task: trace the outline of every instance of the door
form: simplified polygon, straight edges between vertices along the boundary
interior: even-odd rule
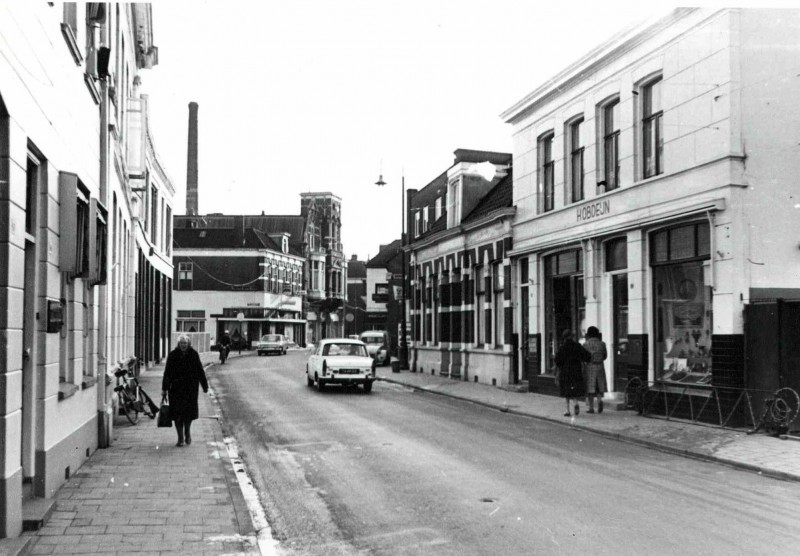
[[[612,282],[612,337],[611,341],[613,352],[613,376],[612,380],[613,390],[619,392],[624,392],[628,379],[628,367],[629,363],[628,354],[628,281],[627,274],[616,274],[611,276]]]
[[[27,162],[24,269],[22,352],[22,422],[21,461],[24,477],[29,478],[35,475],[35,360],[37,281],[36,273],[38,260],[36,246],[38,185],[40,174],[40,165],[37,158],[30,153]]]

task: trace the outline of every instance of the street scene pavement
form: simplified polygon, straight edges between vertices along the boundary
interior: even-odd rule
[[[145,416],[133,427],[122,418],[115,419],[114,445],[97,451],[57,494],[55,509],[42,530],[24,535],[30,539],[22,554],[260,554],[258,535],[222,436],[228,414],[234,418],[241,407],[218,409],[218,400],[200,394],[200,419],[193,424],[193,445],[177,449],[174,429],[160,429]],[[563,399],[406,371],[392,372],[391,367],[379,367],[376,372],[382,384],[443,396],[455,403],[469,402],[516,417],[563,425],[564,429],[587,432],[633,444],[678,455],[737,468],[770,481],[768,492],[781,492],[780,482],[800,480],[800,445],[794,440],[781,440],[762,434],[748,436],[746,432],[640,416],[632,411],[619,411],[608,407],[604,413],[563,418]],[[247,369],[255,368],[275,390],[274,381],[285,378],[288,384],[303,385],[302,371],[308,351],[298,351],[282,358],[239,357],[235,352],[224,367],[213,365],[218,355],[213,352],[201,354],[212,385],[222,386]],[[414,551],[402,550],[388,538],[376,540],[375,553],[448,553],[434,537]],[[297,554],[351,554],[346,542],[295,550],[285,538],[276,553]],[[163,365],[141,374],[140,383],[155,399],[159,393]],[[332,392],[322,401],[340,407],[350,402]],[[407,493],[404,486],[397,494],[397,519],[408,511],[400,502]],[[324,529],[324,524],[310,520],[309,531]],[[382,402],[380,389],[365,400]],[[263,402],[263,411],[272,411],[273,402]],[[507,553],[525,553],[510,544]],[[588,447],[594,434],[580,440]],[[279,430],[287,426],[276,420],[273,426]],[[541,553],[562,552],[554,546]],[[327,467],[339,462],[328,456]],[[419,529],[415,535],[424,537],[427,530]],[[460,470],[448,468],[447,473],[456,475]],[[364,492],[353,495],[369,497],[366,486]],[[265,368],[276,372],[271,375],[262,373]],[[267,449],[282,447],[268,443]],[[332,470],[340,476],[345,469]],[[621,546],[616,553],[628,553]],[[262,501],[271,495],[261,493]]]
[[[24,534],[31,537],[26,554],[137,554],[146,555],[183,554],[259,554],[251,519],[228,457],[216,407],[212,399],[201,392],[199,398],[199,418],[192,426],[193,444],[177,448],[175,428],[157,428],[156,421],[141,415],[136,426],[130,425],[124,417],[116,416],[114,424],[114,442],[109,448],[97,450],[57,493],[54,511],[42,530]],[[158,403],[164,366],[158,365],[140,375],[139,381],[143,389]],[[200,354],[205,366],[218,359],[217,352]],[[230,358],[235,359],[238,355],[235,351]]]
[[[642,417],[634,411],[618,411],[607,408],[603,414],[585,414],[585,405],[581,403],[583,413],[569,418],[562,416],[565,407],[563,399],[542,394],[513,392],[483,384],[475,384],[433,375],[404,371],[392,372],[390,367],[379,367],[377,373],[380,379],[401,384],[428,392],[449,396],[506,411],[561,423],[621,440],[638,444],[680,455],[723,463],[773,477],[796,481],[800,480],[800,442],[791,439],[783,440],[761,433],[750,435],[743,429],[736,430],[653,417]]]

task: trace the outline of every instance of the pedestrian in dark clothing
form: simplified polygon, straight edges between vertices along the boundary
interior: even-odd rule
[[[571,400],[575,399],[574,410],[575,415],[579,415],[579,409],[578,399],[585,395],[585,389],[582,366],[584,362],[590,362],[591,354],[575,341],[572,330],[565,330],[562,334],[562,344],[555,357],[555,361],[558,371],[558,375],[560,395],[566,399],[567,412],[563,416],[571,416],[570,410]]]
[[[597,327],[591,326],[587,329],[586,340],[583,347],[591,354],[591,361],[585,365],[586,398],[588,413],[594,413],[594,406],[593,399],[596,395],[598,399],[598,413],[602,413],[604,408],[602,399],[603,395],[607,390],[604,363],[607,357],[607,348]]]
[[[191,435],[190,430],[192,421],[198,418],[198,390],[201,385],[205,394],[209,391],[205,373],[198,353],[190,345],[189,336],[181,335],[178,341],[178,346],[168,356],[162,382],[162,396],[168,395],[171,415],[175,423],[178,437],[177,447],[191,444]]]

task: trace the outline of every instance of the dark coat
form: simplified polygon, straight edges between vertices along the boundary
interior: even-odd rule
[[[198,418],[198,386],[202,386],[204,392],[208,392],[208,385],[205,373],[198,353],[189,346],[184,353],[178,346],[168,356],[162,383],[162,391],[168,391],[168,398],[172,419],[178,421],[194,420]]]
[[[607,392],[607,388],[605,375],[604,362],[607,358],[607,348],[605,343],[597,337],[589,337],[584,344],[584,348],[591,354],[591,360],[585,367],[586,394],[598,394],[601,398],[603,393]]]
[[[561,396],[567,398],[577,398],[585,395],[585,387],[582,368],[582,363],[591,361],[591,354],[577,342],[573,340],[566,340],[559,349],[555,358],[555,363],[559,371],[559,388]]]

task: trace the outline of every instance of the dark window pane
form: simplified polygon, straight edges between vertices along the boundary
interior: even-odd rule
[[[672,260],[691,258],[695,256],[695,227],[693,226],[686,226],[670,230],[670,235],[669,258]]]
[[[529,270],[528,266],[529,266],[528,258],[524,258],[520,260],[520,280],[522,285],[526,285],[529,280]]]
[[[605,253],[606,255],[606,270],[608,271],[619,270],[627,268],[627,238],[617,238],[606,243]]]
[[[668,260],[668,231],[660,231],[653,238],[653,262],[664,262]]]
[[[709,227],[707,223],[702,223],[697,226],[697,256],[710,256],[710,240]]]

